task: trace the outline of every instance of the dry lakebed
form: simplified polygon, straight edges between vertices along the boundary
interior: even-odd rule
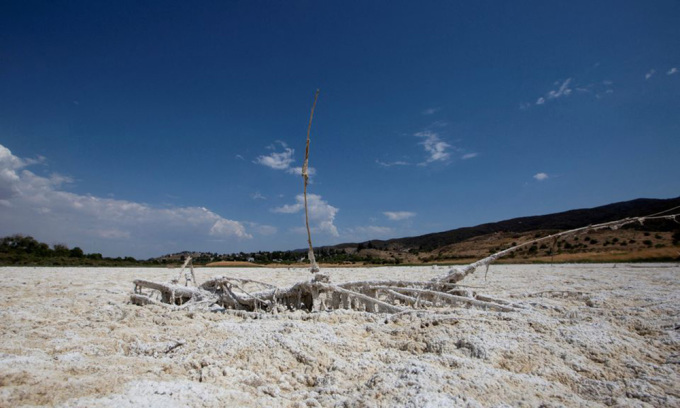
[[[135,306],[128,301],[136,278],[168,282],[178,271],[164,268],[59,268],[3,267],[0,291],[0,406],[117,407],[186,407],[263,406],[273,407],[358,406],[527,407],[680,406],[680,267],[676,264],[564,264],[556,265],[494,265],[459,282],[481,292],[523,306],[512,313],[459,307],[448,319],[431,318],[427,313],[389,319],[389,315],[343,310],[327,312],[241,313],[216,309],[212,311],[171,310],[157,305]],[[447,271],[445,267],[340,268],[327,270],[333,282],[373,279],[430,279]],[[282,287],[311,277],[307,269],[267,268],[197,268],[198,282],[220,275],[260,280]]]

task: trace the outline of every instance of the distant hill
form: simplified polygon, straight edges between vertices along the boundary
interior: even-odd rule
[[[680,206],[680,197],[669,199],[649,199],[643,198],[586,209],[579,209],[545,215],[515,218],[503,221],[461,228],[418,236],[386,240],[373,240],[360,243],[348,243],[327,247],[336,249],[355,248],[371,248],[381,250],[393,250],[416,249],[420,251],[432,251],[477,237],[495,233],[525,233],[535,231],[558,230],[568,230],[590,225],[632,217],[646,216]],[[647,223],[644,229],[651,231],[670,231],[674,226],[670,223]]]

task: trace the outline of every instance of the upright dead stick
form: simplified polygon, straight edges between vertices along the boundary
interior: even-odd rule
[[[315,273],[319,271],[319,267],[315,259],[311,237],[311,233],[309,223],[307,195],[308,178],[309,180],[308,167],[309,156],[310,136],[311,128],[314,111],[316,105],[320,90],[317,88],[314,100],[311,110],[307,133],[305,156],[304,163],[302,169],[302,176],[304,180],[304,191],[303,189],[305,212],[306,226],[308,237],[308,243],[309,247],[308,256],[311,267],[311,273]]]

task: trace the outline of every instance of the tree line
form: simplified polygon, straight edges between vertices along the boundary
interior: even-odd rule
[[[30,236],[18,234],[1,238],[0,243],[0,265],[33,266],[134,266],[147,263],[149,261],[139,261],[132,257],[116,258],[104,257],[99,253],[91,253],[87,254],[79,247],[70,248],[64,244],[54,244],[51,248],[48,244],[38,241]]]
[[[190,252],[183,253],[178,257],[162,257],[145,260],[138,260],[133,257],[105,257],[100,253],[86,253],[79,247],[69,248],[66,244],[58,243],[51,246],[37,240],[30,236],[17,234],[0,239],[0,265],[9,266],[154,266],[171,265],[181,263]],[[211,262],[224,261],[247,261],[259,264],[292,264],[306,261],[306,252],[298,251],[259,251],[247,253],[243,252],[219,255],[215,253],[201,253],[193,258],[193,264],[198,265],[204,265]],[[361,251],[350,253],[342,249],[328,248],[319,248],[315,250],[318,262],[340,264],[364,263],[373,264],[392,264],[400,262],[394,259],[387,260],[360,253]]]

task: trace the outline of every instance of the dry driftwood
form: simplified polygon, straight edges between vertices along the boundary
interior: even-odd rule
[[[631,223],[641,223],[646,220],[663,219],[676,219],[677,215],[629,218],[585,227],[558,233],[524,243],[499,252],[471,264],[450,269],[446,274],[431,281],[399,281],[381,280],[357,281],[333,284],[327,274],[315,274],[312,280],[299,282],[284,289],[264,282],[221,276],[210,279],[197,287],[183,286],[172,283],[162,283],[139,279],[134,281],[135,290],[131,297],[132,302],[139,305],[154,304],[175,308],[202,308],[217,307],[226,309],[246,311],[280,312],[286,310],[328,311],[339,309],[347,309],[377,313],[398,314],[428,310],[435,314],[456,307],[470,307],[501,312],[509,312],[520,308],[510,302],[479,294],[457,283],[479,268],[490,264],[502,257],[530,245],[584,232],[606,228],[615,229]]]

